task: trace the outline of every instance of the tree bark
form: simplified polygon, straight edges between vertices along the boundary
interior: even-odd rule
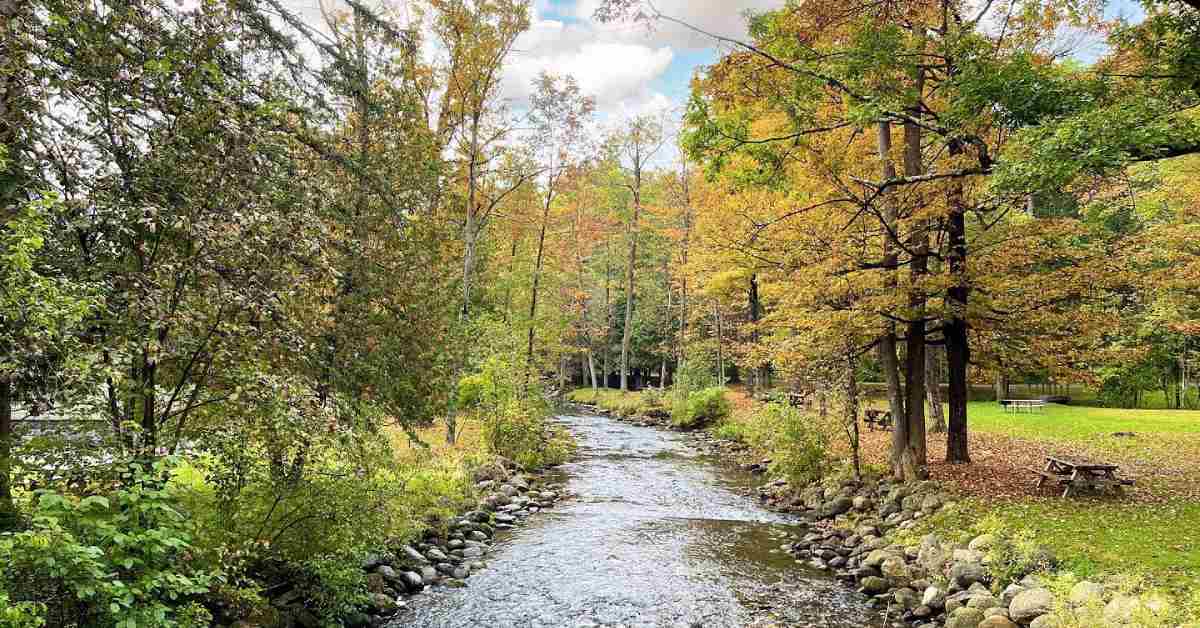
[[[890,413],[894,425],[891,461],[894,478],[904,480],[901,456],[907,445],[907,428],[905,402],[900,382],[895,321],[887,318],[884,323],[885,330],[878,344],[879,359],[887,389]],[[885,280],[885,287],[893,291],[896,287],[895,268],[898,257],[896,236],[898,225],[898,218],[894,201],[890,198],[883,198],[883,215],[888,234],[884,239],[883,263],[889,274]],[[890,121],[881,121],[878,125],[878,150],[882,165],[882,180],[893,180],[897,174],[891,155],[892,147],[892,134]]]
[[[940,385],[941,379],[941,353],[936,346],[929,345],[926,352],[926,379],[927,397],[930,415],[930,431],[934,433],[943,433],[947,432],[946,421],[942,406],[942,398]]]
[[[906,324],[906,356],[905,383],[908,445],[902,460],[906,480],[924,479],[927,475],[925,399],[926,305],[926,297],[921,287],[928,272],[929,235],[927,221],[914,219],[909,241],[912,258],[909,265],[910,276],[908,320]],[[904,176],[914,177],[923,174],[922,149],[922,128],[914,123],[904,123]],[[923,98],[924,70],[919,64],[914,70],[915,91],[918,101],[909,111],[910,116],[919,117],[922,113],[919,101]]]
[[[534,274],[532,279],[529,317],[528,340],[524,381],[524,387],[528,390],[529,382],[533,368],[533,361],[536,319],[539,292],[544,256],[544,246],[548,220],[553,197],[552,192],[547,194],[544,200],[542,218],[539,235]]]
[[[950,463],[966,463],[970,461],[967,416],[967,404],[969,395],[967,375],[970,358],[967,317],[967,308],[970,292],[969,279],[967,273],[968,247],[966,239],[965,217],[966,211],[962,181],[956,181],[949,191],[949,205],[950,211],[947,222],[948,260],[951,284],[947,291],[947,308],[950,314],[944,324],[949,389],[948,393],[949,421],[946,461]],[[962,146],[956,142],[951,145],[951,155],[961,154]]]
[[[859,396],[857,382],[857,365],[854,351],[847,352],[845,380],[845,408],[846,414],[845,419],[850,442],[854,480],[862,482],[860,447],[860,436],[858,416],[859,412]]]
[[[628,391],[629,354],[632,335],[632,327],[635,297],[635,275],[638,234],[638,225],[640,217],[641,201],[641,159],[640,154],[635,158],[634,169],[633,198],[633,211],[629,224],[629,252],[626,277],[626,302],[622,340],[621,361],[621,391]]]
[[[725,386],[725,374],[723,346],[722,321],[718,303],[714,302],[714,318],[717,347],[718,375],[718,386]]]
[[[480,115],[476,114],[472,117],[470,149],[468,169],[468,187],[466,203],[466,215],[464,227],[464,240],[465,248],[463,272],[462,305],[460,319],[466,321],[469,315],[472,281],[476,259],[477,240],[479,235],[477,193],[477,189]]]

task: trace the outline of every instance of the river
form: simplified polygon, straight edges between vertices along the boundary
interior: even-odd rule
[[[782,626],[844,628],[882,625],[876,614],[865,605],[863,598],[827,576],[798,563],[778,547],[803,530],[790,519],[761,507],[751,493],[754,478],[720,465],[691,446],[686,435],[623,423],[606,416],[559,416],[579,442],[578,456],[559,470],[572,497],[553,510],[538,513],[517,530],[501,533],[486,560],[488,568],[472,576],[462,588],[441,587],[410,600],[410,608],[390,625],[438,628],[491,627],[705,627]]]

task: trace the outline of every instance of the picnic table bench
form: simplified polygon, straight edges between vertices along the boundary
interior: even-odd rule
[[[867,409],[864,413],[864,422],[870,430],[880,429],[886,431],[892,429],[893,421],[890,411],[879,410],[875,409]]]
[[[1118,465],[1074,460],[1049,455],[1046,459],[1046,466],[1042,469],[1030,469],[1040,477],[1036,485],[1039,489],[1047,482],[1054,482],[1064,487],[1062,497],[1067,498],[1075,488],[1089,488],[1097,490],[1116,489],[1135,484],[1133,479],[1122,478],[1117,475]]]
[[[1046,407],[1047,402],[1042,400],[1016,399],[1005,399],[1000,402],[1006,412],[1014,412],[1018,413],[1024,410],[1029,412],[1040,411]]]

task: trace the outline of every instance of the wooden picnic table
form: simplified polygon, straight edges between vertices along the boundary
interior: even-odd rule
[[[1074,488],[1115,489],[1135,484],[1132,479],[1120,478],[1117,474],[1119,466],[1111,464],[1075,460],[1054,456],[1047,456],[1045,469],[1040,470],[1032,469],[1039,477],[1037,487],[1041,487],[1049,480],[1065,487],[1061,497],[1068,497]]]
[[[869,430],[873,431],[878,428],[884,431],[891,430],[893,422],[890,411],[871,409],[867,409],[864,413],[864,422],[867,426]]]
[[[1018,399],[1005,399],[1000,401],[1006,413],[1007,412],[1015,412],[1019,413],[1022,409],[1026,410],[1030,412],[1039,411],[1045,408],[1047,402],[1040,400]]]

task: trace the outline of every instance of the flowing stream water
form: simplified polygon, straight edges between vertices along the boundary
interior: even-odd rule
[[[488,568],[472,576],[463,588],[439,588],[411,600],[410,607],[391,626],[450,627],[702,627],[789,626],[819,628],[881,626],[880,618],[853,592],[822,573],[806,568],[778,548],[802,530],[791,519],[762,508],[752,496],[753,477],[721,466],[689,445],[687,435],[623,423],[604,416],[563,416],[558,419],[575,435],[580,449],[574,461],[560,468],[571,499],[532,517],[518,529],[500,534],[486,560]]]

